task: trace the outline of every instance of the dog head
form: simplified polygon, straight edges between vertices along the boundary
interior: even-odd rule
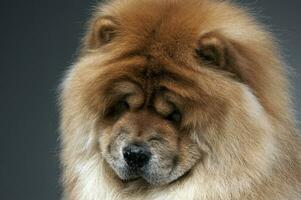
[[[84,139],[85,145],[79,144],[83,153],[89,149],[104,159],[104,163],[117,175],[119,180],[130,181],[141,179],[152,185],[162,185],[170,183],[187,174],[200,163],[204,163],[208,157],[214,160],[221,149],[221,144],[228,143],[231,147],[231,138],[239,142],[241,133],[226,133],[225,129],[229,127],[228,120],[232,117],[232,121],[246,121],[246,110],[237,108],[246,106],[246,91],[254,97],[251,103],[259,104],[272,115],[281,118],[275,111],[283,108],[284,97],[281,85],[286,85],[280,76],[282,72],[270,46],[267,33],[260,30],[254,22],[239,9],[226,2],[199,0],[180,1],[142,0],[131,0],[129,1],[113,1],[100,7],[92,19],[85,37],[80,57],[65,82],[63,100],[63,112],[64,124],[69,130],[82,129],[79,138],[69,135],[64,138],[73,137],[72,141],[79,140],[82,135],[93,135],[93,139]],[[88,122],[92,122],[88,129],[78,124]],[[262,55],[267,59],[257,59]],[[247,153],[246,148],[239,153]],[[278,89],[272,84],[277,82]],[[267,71],[266,66],[272,66]],[[269,90],[269,96],[265,94]],[[248,144],[252,144],[252,138]]]

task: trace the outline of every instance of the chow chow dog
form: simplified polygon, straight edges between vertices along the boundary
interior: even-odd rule
[[[301,144],[295,125],[288,88],[285,65],[282,61],[272,35],[244,9],[228,1],[208,0],[112,0],[97,6],[87,28],[77,60],[67,73],[61,87],[60,103],[61,107],[61,156],[63,175],[64,199],[69,200],[294,200],[301,199]]]

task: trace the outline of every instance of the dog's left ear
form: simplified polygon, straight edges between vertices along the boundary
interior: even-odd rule
[[[198,56],[201,60],[207,64],[213,65],[217,67],[224,68],[226,64],[227,58],[226,59],[227,54],[226,45],[224,39],[219,36],[218,34],[213,33],[209,33],[202,36],[201,37],[198,42],[196,52]]]
[[[203,64],[216,69],[221,70],[233,78],[240,81],[244,81],[244,70],[249,68],[252,64],[247,58],[246,52],[236,43],[225,37],[217,32],[210,32],[200,37],[200,38],[197,44],[196,53],[198,57]],[[250,72],[245,72],[248,73]]]

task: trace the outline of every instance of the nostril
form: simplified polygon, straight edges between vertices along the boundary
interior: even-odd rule
[[[147,164],[151,156],[151,154],[149,150],[146,146],[141,145],[131,144],[123,149],[123,153],[124,159],[130,168],[137,169],[137,168],[141,168]]]

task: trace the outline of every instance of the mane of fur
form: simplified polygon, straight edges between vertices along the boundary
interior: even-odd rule
[[[61,158],[64,173],[63,177],[66,199],[71,200],[123,200],[127,199],[162,200],[181,200],[185,199],[216,200],[221,199],[225,200],[242,199],[270,200],[274,199],[285,200],[301,199],[301,143],[295,129],[285,64],[282,60],[273,37],[244,10],[227,1],[203,0],[117,0],[107,3],[97,8],[91,20],[85,37],[83,41],[82,53],[77,62],[70,69],[62,85],[61,101],[61,145],[62,149]],[[97,116],[84,106],[82,91],[86,89],[82,87],[81,83],[96,75],[92,70],[88,77],[79,74],[85,67],[97,62],[93,57],[87,54],[94,23],[97,18],[105,15],[124,16],[122,27],[131,27],[128,31],[137,38],[130,38],[134,41],[148,34],[143,27],[147,26],[152,27],[154,22],[160,17],[179,16],[165,29],[171,31],[176,28],[202,27],[202,30],[195,30],[201,35],[213,31],[217,31],[231,42],[236,50],[236,60],[237,70],[243,83],[240,102],[230,102],[236,108],[229,112],[228,117],[225,121],[227,133],[227,137],[212,138],[213,141],[222,139],[225,145],[216,147],[215,153],[220,158],[218,162],[207,163],[196,168],[190,178],[182,181],[176,182],[170,186],[161,187],[140,191],[134,191],[130,188],[125,189],[108,178],[112,173],[103,163],[97,147],[98,141],[95,128],[97,121]],[[113,54],[118,54],[125,44],[120,43]],[[100,54],[99,57],[104,60],[109,59]]]

